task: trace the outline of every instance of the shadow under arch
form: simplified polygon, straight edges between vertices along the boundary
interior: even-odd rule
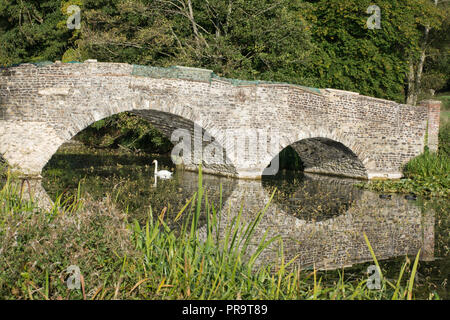
[[[329,130],[325,128],[314,128],[306,127],[299,131],[286,134],[280,136],[275,148],[272,148],[266,155],[265,159],[268,166],[261,171],[262,176],[274,174],[278,173],[276,164],[279,158],[279,155],[289,147],[296,151],[301,160],[302,167],[301,171],[312,173],[317,173],[329,175],[333,175],[367,180],[369,176],[367,166],[371,162],[370,155],[365,149],[365,147],[361,145],[349,134],[340,129]],[[274,168],[269,170],[273,164],[275,164]]]
[[[317,173],[363,179],[367,179],[367,171],[363,163],[353,151],[342,143],[329,138],[318,137],[314,138],[309,138],[298,141],[292,144],[291,146],[297,153],[302,161],[304,172]]]

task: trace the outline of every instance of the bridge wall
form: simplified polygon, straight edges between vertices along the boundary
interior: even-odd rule
[[[241,81],[217,77],[209,70],[180,67],[172,68],[156,68],[114,63],[99,63],[89,60],[84,63],[69,64],[53,63],[40,66],[25,64],[0,70],[0,153],[12,167],[27,175],[38,175],[60,145],[94,122],[117,113],[129,111],[139,114],[167,129],[165,134],[171,134],[177,125],[176,119],[185,119],[181,127],[196,125],[202,128],[202,133],[208,133],[216,143],[225,149],[224,158],[226,163],[222,166],[210,163],[208,155],[203,154],[203,161],[211,172],[231,174],[243,178],[258,178],[269,163],[283,148],[307,138],[326,138],[340,143],[351,150],[365,170],[363,176],[370,178],[379,177],[401,177],[401,166],[424,150],[427,122],[432,123],[428,136],[428,142],[437,140],[436,111],[428,106],[410,106],[336,90],[307,88],[288,84]]]

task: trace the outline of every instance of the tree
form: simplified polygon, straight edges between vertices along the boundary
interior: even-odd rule
[[[183,65],[213,69],[219,75],[233,78],[281,81],[319,87],[328,87],[354,91],[367,95],[400,101],[414,104],[420,94],[429,89],[437,90],[448,84],[449,64],[448,52],[449,16],[449,0],[441,0],[213,0],[66,0],[62,1],[7,0],[0,2],[0,64],[6,65],[14,63],[61,59],[65,62],[93,58],[104,61],[160,66]],[[67,7],[76,3],[82,10],[81,30],[70,30],[66,27]],[[366,8],[375,4],[381,9],[381,29],[368,29]]]
[[[88,56],[104,61],[116,61],[164,66],[178,64],[212,69],[223,76],[284,81],[302,83],[305,66],[312,51],[308,22],[302,17],[305,3],[299,0],[255,0],[249,6],[249,1],[239,0],[218,0],[214,1],[192,0],[159,0],[135,1],[104,1],[100,2],[84,1],[86,22],[82,28],[82,40],[78,43],[80,52],[86,52]]]
[[[413,64],[412,73],[412,89],[407,96],[412,105],[420,98],[435,94],[434,92],[445,88],[450,89],[450,1],[444,1],[440,0],[433,3],[439,11],[441,23],[439,26],[433,28],[429,27],[424,29],[424,37],[422,40],[422,49],[420,57],[420,63]]]
[[[305,83],[304,72],[313,48],[307,22],[302,16],[305,7],[302,0],[258,0],[249,5],[249,0],[218,0],[214,1],[186,0],[145,0],[117,1],[111,0],[97,1],[83,0],[83,20],[80,38],[76,41],[77,45],[75,49],[68,49],[65,60],[69,60],[73,57],[95,58],[101,61],[113,61],[156,66],[181,65],[213,69],[219,75],[244,79],[260,79],[301,83]],[[99,126],[109,126],[110,137],[115,137],[119,126],[135,121],[125,114]],[[148,139],[148,135],[138,135],[133,145],[140,145],[140,140]],[[99,132],[97,128],[90,133]],[[154,132],[150,131],[155,139]]]
[[[411,58],[417,56],[421,35],[420,28],[435,21],[436,17],[435,10],[428,0],[385,1],[353,0],[346,1],[332,0],[314,1],[313,9],[307,18],[314,23],[313,32],[313,41],[319,48],[311,71],[317,80],[317,85],[323,87],[329,87],[360,92],[362,94],[404,102],[404,90],[405,76],[409,71],[409,62]],[[366,12],[367,8],[375,3],[381,10],[381,29],[368,29],[367,22],[369,16]]]
[[[66,26],[59,22],[65,21],[64,15],[61,11],[61,1],[27,1],[23,0],[15,1],[5,0],[0,2],[0,65],[6,65],[27,62],[34,62],[60,59],[63,53],[70,44],[71,32]]]

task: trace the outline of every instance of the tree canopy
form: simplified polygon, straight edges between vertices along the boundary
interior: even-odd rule
[[[109,0],[39,1],[23,0],[17,1],[3,0],[0,4],[0,65],[48,60],[79,61],[90,59],[158,66],[181,65],[208,68],[222,76],[251,80],[258,79],[297,83],[309,86],[357,91],[362,94],[404,102],[416,102],[417,96],[427,94],[430,89],[437,90],[449,88],[449,4],[438,0],[260,0]],[[66,22],[70,15],[67,9],[70,5],[77,5],[81,10],[81,29],[67,29]],[[380,28],[368,28],[367,21],[371,15],[366,11],[371,4],[380,8]]]

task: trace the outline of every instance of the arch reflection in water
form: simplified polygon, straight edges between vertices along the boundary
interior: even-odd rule
[[[360,189],[354,187],[355,179],[335,178],[326,176],[314,175],[300,172],[296,173],[291,172],[287,174],[281,173],[275,176],[268,176],[263,178],[262,185],[268,195],[271,195],[276,187],[277,190],[272,201],[280,209],[286,213],[307,221],[322,221],[346,212],[351,205],[361,197],[362,193]]]
[[[298,255],[297,264],[303,267],[315,264],[319,269],[335,268],[373,260],[363,238],[363,231],[367,234],[379,260],[407,254],[414,254],[422,247],[423,258],[432,259],[434,244],[434,218],[432,214],[422,214],[420,209],[412,202],[400,197],[392,196],[391,200],[380,199],[378,194],[353,188],[355,181],[315,175],[294,176],[279,179],[258,181],[233,179],[204,174],[203,179],[204,188],[208,193],[208,200],[214,202],[217,209],[219,201],[219,187],[222,183],[222,200],[224,205],[221,213],[221,235],[232,217],[226,214],[230,208],[230,215],[238,213],[243,201],[243,211],[242,224],[252,221],[259,210],[263,208],[269,199],[272,189],[276,186],[279,190],[257,228],[250,253],[268,229],[268,237],[280,235],[284,242],[285,255],[290,258]],[[148,217],[148,206],[152,205],[154,212],[161,212],[162,208],[170,204],[173,212],[178,212],[197,190],[198,173],[175,170],[174,179],[158,183],[158,188],[153,187],[153,167],[146,167],[154,158],[146,156],[133,157],[129,155],[116,157],[93,154],[88,155],[68,153],[55,156],[50,162],[43,179],[53,183],[46,187],[55,190],[50,194],[59,194],[70,183],[75,189],[80,180],[85,178],[83,184],[88,192],[98,192],[100,196],[111,191],[125,195],[126,204],[130,209],[135,208],[137,213],[129,215],[144,223]],[[274,245],[263,253],[259,261],[274,261],[277,256]],[[71,173],[68,179],[53,177],[51,173],[61,171]],[[170,160],[166,158],[165,167],[169,167]],[[199,231],[204,233],[205,226]],[[158,158],[162,163],[165,158]]]
[[[315,219],[308,213],[294,215],[300,211],[293,204],[286,205],[286,197],[280,196],[274,198],[256,229],[248,256],[254,252],[266,232],[267,238],[281,236],[286,262],[298,255],[295,264],[303,268],[314,266],[318,269],[333,269],[350,266],[354,264],[372,261],[372,257],[363,237],[363,232],[367,235],[378,259],[382,260],[400,256],[416,254],[421,247],[421,260],[432,260],[434,253],[434,216],[432,212],[423,214],[414,202],[406,200],[400,196],[394,196],[389,200],[380,199],[379,195],[368,191],[356,190],[348,181],[344,181],[339,186],[338,180],[322,176],[308,175],[298,184],[299,190],[289,190],[298,200],[298,207],[304,206],[310,210],[321,203],[330,210],[319,212],[319,219]],[[221,213],[222,224],[219,232],[224,235],[225,229],[239,209],[243,205],[242,224],[249,223],[269,200],[270,194],[259,181],[238,180],[233,192],[228,198]],[[263,252],[255,264],[276,262],[278,245],[275,243]],[[330,201],[339,202],[337,206],[324,202],[319,195],[313,193],[311,197],[307,190],[325,193]],[[231,215],[227,214],[230,207]],[[201,232],[206,233],[204,228]]]

